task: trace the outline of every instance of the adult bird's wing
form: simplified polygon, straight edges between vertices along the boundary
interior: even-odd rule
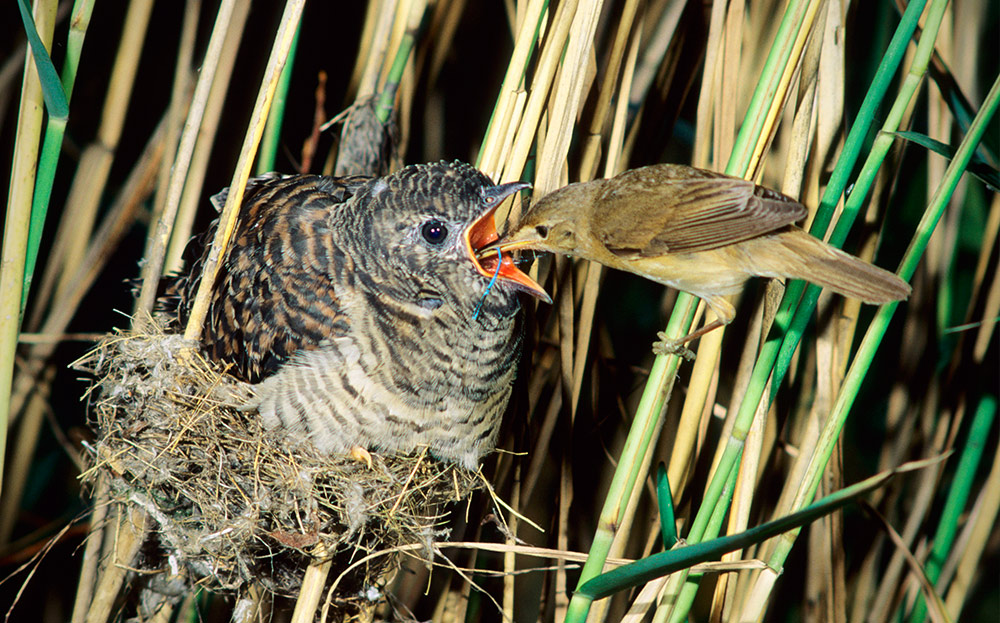
[[[232,364],[231,373],[251,383],[257,382],[272,373],[297,351],[316,347],[324,340],[344,334],[349,329],[336,292],[335,276],[347,270],[350,261],[336,245],[329,231],[329,215],[351,198],[368,179],[363,177],[334,178],[310,175],[269,176],[249,180],[231,242],[222,260],[212,291],[209,310],[201,336],[203,346],[210,359]],[[190,278],[186,280],[179,308],[180,321],[184,323],[200,280],[202,267],[217,225],[216,220],[203,238],[206,243],[202,258],[192,266]],[[224,202],[224,196],[216,195],[215,200]]]
[[[594,211],[592,226],[609,251],[621,256],[648,257],[672,253],[708,250],[735,243],[762,235],[798,221],[807,215],[806,208],[793,199],[742,179],[681,165],[655,165],[628,171],[606,181],[597,199],[598,205]]]

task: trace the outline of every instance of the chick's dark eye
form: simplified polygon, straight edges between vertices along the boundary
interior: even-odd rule
[[[439,245],[444,242],[448,235],[448,229],[444,224],[437,220],[432,220],[422,224],[421,233],[425,241],[433,245]]]

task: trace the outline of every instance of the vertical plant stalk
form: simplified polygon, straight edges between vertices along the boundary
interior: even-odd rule
[[[788,3],[769,53],[732,152],[726,172],[731,175],[755,176],[755,172],[749,169],[759,165],[762,152],[769,143],[792,76],[813,25],[821,3],[804,1]],[[750,404],[745,400],[734,421],[733,427],[715,471],[707,487],[703,501],[692,523],[688,536],[689,542],[696,543],[718,536],[718,528],[712,526],[712,518],[718,512],[720,504],[728,507],[729,501],[721,495],[726,488],[725,479],[737,477],[735,468],[738,464],[757,409],[758,400]],[[671,621],[678,621],[686,618],[697,590],[697,584],[692,580],[685,585],[678,596],[667,600],[672,608]],[[667,588],[677,586],[672,581]],[[764,382],[759,386],[763,393]]]
[[[285,112],[285,107],[301,29],[299,26],[295,32],[288,55],[288,58],[281,72],[279,81],[268,117],[267,124],[262,141],[255,170],[257,175],[273,171]]]
[[[411,3],[403,35],[388,73],[382,91],[379,95],[375,108],[375,116],[383,126],[387,124],[391,118],[399,85],[403,78],[403,74],[411,55],[426,7],[426,0],[418,0]]]
[[[332,564],[332,560],[326,550],[325,546],[320,541],[316,546],[312,554],[313,561],[308,566],[303,576],[302,582],[291,619],[291,623],[310,623],[315,620],[318,609]]]
[[[92,500],[93,510],[90,517],[91,535],[87,538],[82,559],[81,570],[78,580],[70,623],[84,623],[89,608],[92,601],[96,582],[98,575],[98,567],[101,559],[100,554],[104,538],[107,533],[107,524],[106,520],[110,506],[108,478],[104,475],[100,475],[97,481]]]
[[[927,578],[932,584],[937,583],[941,575],[942,568],[954,545],[957,528],[960,524],[984,449],[984,444],[994,423],[997,410],[997,401],[995,396],[985,396],[981,401],[974,415],[962,453],[955,471],[956,477],[949,489],[945,504],[938,518],[938,526],[932,541],[933,544],[924,567]],[[923,623],[927,614],[927,602],[920,594],[910,619],[914,623]],[[906,613],[902,608],[898,614],[899,620],[904,620]],[[936,586],[939,591],[944,587]]]
[[[795,509],[808,505],[814,495],[831,449],[838,438],[876,351],[899,303],[891,303],[881,307],[864,337],[842,386],[840,393],[820,438],[820,443],[812,457],[806,478],[794,502]],[[907,281],[911,278],[944,211],[967,165],[1000,104],[1000,77],[998,77],[957,150],[954,158],[949,165],[917,228],[914,238],[904,256],[898,274]],[[781,569],[797,535],[795,531],[783,536],[767,562],[771,569]],[[749,613],[752,619],[763,611]],[[926,24],[933,22],[929,17]]]
[[[844,192],[875,119],[893,78],[904,57],[910,40],[919,21],[927,0],[914,0],[908,4],[859,110],[858,114],[845,142],[844,148],[825,190],[821,202],[809,231],[817,237],[824,237],[840,198]],[[758,366],[767,361],[766,368],[774,368],[774,385],[779,386],[787,372],[791,359],[818,300],[820,289],[797,280],[789,284],[775,324],[785,330],[779,351],[777,342],[768,344],[758,361]],[[882,152],[875,161],[870,153],[866,165],[856,181],[840,218],[846,223],[846,228],[839,225],[828,241],[835,246],[841,246],[882,161],[892,139],[877,146],[873,145],[872,152]],[[883,126],[883,130],[895,131],[905,106],[894,107]],[[857,194],[857,200],[851,200]]]
[[[0,252],[0,492],[2,492],[2,478],[7,440],[7,429],[12,413],[11,396],[15,355],[20,325],[20,314],[27,242],[42,119],[43,101],[41,86],[33,56],[27,55],[25,62],[21,91],[21,100],[7,203],[2,248]],[[56,2],[51,1],[46,4],[39,4],[34,23],[40,27],[42,41],[51,44]]]
[[[71,208],[65,211],[59,229],[58,260],[48,262],[47,271],[56,271],[56,293],[62,293],[74,285],[68,280],[73,270],[83,259],[95,224],[114,158],[121,137],[153,6],[152,0],[130,0],[107,90],[96,138],[88,145],[81,156],[66,203]],[[46,281],[52,280],[47,274]]]
[[[575,5],[571,2],[562,2],[558,6],[547,29],[543,45],[539,52],[539,59],[520,118],[504,117],[513,126],[517,128],[516,132],[500,134],[512,141],[509,146],[497,151],[492,159],[486,148],[478,166],[494,179],[521,179],[530,151],[539,139],[539,131],[546,105],[554,88],[554,80],[573,20]],[[538,187],[536,174],[535,192],[544,192],[550,189]],[[502,152],[505,156],[503,163],[497,159]],[[511,100],[512,106],[516,101],[516,97]],[[527,20],[523,28],[529,27]]]
[[[996,444],[988,476],[982,482],[981,488],[973,507],[974,511],[958,540],[959,546],[958,559],[945,600],[946,610],[954,620],[958,621],[963,606],[968,603],[968,594],[974,587],[983,570],[982,558],[987,550],[987,542],[994,537],[998,515],[1000,511],[1000,444]],[[955,551],[950,555],[955,557]]]
[[[117,522],[117,530],[114,536],[114,555],[105,559],[95,591],[93,600],[88,606],[84,623],[104,623],[108,621],[122,585],[142,545],[145,541],[149,520],[144,509],[138,505],[128,509],[123,505],[117,505],[118,513]]]
[[[759,82],[747,113],[747,120],[742,127],[726,172],[732,175],[744,173],[751,160],[750,145],[760,144],[760,137],[771,132],[764,132],[768,120],[773,121],[777,114],[767,112],[769,108],[780,107],[783,101],[775,101],[775,95],[788,80],[790,73],[780,69],[789,65],[793,51],[802,49],[795,42],[805,40],[804,31],[810,30],[811,22],[805,18],[816,13],[812,5],[802,2],[791,2],[786,9],[776,38],[762,72],[763,80]],[[745,438],[753,415],[753,411],[742,422],[738,420],[707,491],[702,505],[691,527],[688,538],[691,542],[698,542],[716,535],[708,527],[717,525],[712,520],[722,506],[728,506],[729,495],[722,497],[723,490],[732,490],[726,484],[727,479],[735,476],[735,469],[742,451]],[[689,327],[693,319],[696,304],[694,296],[681,292],[678,298],[666,332],[667,336],[678,337],[684,334],[678,327]],[[678,607],[673,613],[675,620],[689,609],[696,585],[688,584],[678,598]],[[655,363],[646,388],[663,382],[657,375],[657,367]],[[666,358],[672,360],[672,367],[675,371],[678,364],[676,356],[660,357],[656,361]],[[588,579],[586,566],[581,580]],[[635,423],[640,419],[637,413]]]
[[[167,109],[166,152],[158,174],[154,205],[150,220],[151,224],[159,222],[165,206],[172,172],[172,165],[175,159],[181,131],[190,104],[194,79],[194,50],[201,11],[201,0],[185,0],[184,15],[180,31],[169,104]],[[177,264],[171,264],[169,246],[164,267],[164,274],[182,268]],[[142,257],[147,257],[152,240],[148,235]]]
[[[621,172],[627,161],[622,152],[627,114],[628,95],[631,89],[633,74],[638,53],[642,29],[642,19],[635,25],[638,2],[629,0],[623,8],[606,73],[598,95],[598,104],[589,129],[578,181],[588,181],[593,179],[599,164],[603,130],[611,105],[612,97],[617,93],[617,100],[604,172],[606,178]],[[570,412],[571,420],[576,415],[586,369],[600,283],[604,266],[595,262],[588,262],[584,284],[573,358]],[[618,76],[623,61],[627,65]]]
[[[219,263],[235,227],[236,219],[255,154],[258,147],[281,72],[287,58],[302,12],[305,0],[287,0],[267,65],[259,94],[252,115],[249,129],[240,154],[227,198],[204,270],[184,334],[185,339],[197,340],[208,308],[210,293],[218,271]],[[155,287],[150,294],[149,304],[155,291]],[[144,290],[151,284],[143,283]]]
[[[769,340],[765,345],[755,367],[750,386],[741,404],[737,417],[738,422],[748,421],[752,417],[763,394],[766,384],[770,381],[774,387],[779,387],[788,363],[782,368],[780,363],[772,376],[771,369],[778,354],[776,340]],[[918,7],[910,6],[915,11],[910,14],[910,20],[903,20],[898,28],[893,41],[904,50],[913,28],[920,13]],[[789,311],[797,300],[804,284],[800,282],[792,282],[785,295],[785,302],[776,320],[776,324],[782,326],[782,312],[787,313],[784,317],[786,325]],[[832,216],[832,206],[836,204],[836,199],[830,202],[826,201],[835,190],[828,187],[824,203],[829,208],[818,213],[811,229],[812,233],[821,232],[825,230]],[[882,75],[877,77],[876,84],[880,86],[887,85],[895,67],[902,56],[902,50],[897,54],[891,54],[880,68]],[[811,315],[811,309],[806,313],[802,313],[802,305],[799,305],[799,317],[801,329],[798,333],[789,332],[785,337],[784,344],[797,344],[803,330]],[[694,587],[687,587],[686,605],[681,611],[686,613],[694,596]],[[873,86],[865,103],[877,104],[877,92]],[[785,361],[790,362],[794,346],[782,353],[788,357]],[[863,199],[866,192],[856,187],[857,200]],[[845,208],[845,215],[841,216],[841,221],[846,220],[853,224],[853,219],[848,216]],[[864,135],[859,129],[857,133],[852,129],[852,136],[860,137]],[[828,445],[823,456],[828,458],[832,445]],[[692,527],[692,532],[696,531],[698,524],[697,516]],[[831,243],[838,247],[843,241],[842,237],[839,243],[831,238]],[[814,291],[818,297],[819,287],[810,286],[810,290]],[[837,229],[843,231],[846,237],[846,228],[841,230],[839,224]],[[794,505],[792,509],[801,508],[802,505]],[[769,576],[765,571],[760,577]],[[707,494],[705,499],[711,499],[711,495]],[[812,299],[814,306],[816,296]],[[822,464],[825,465],[826,459],[825,457]],[[758,605],[763,605],[759,600]],[[856,149],[860,150],[860,144]],[[849,171],[851,167],[845,167]],[[730,457],[733,461],[736,457]],[[714,486],[714,480],[710,487]],[[839,192],[834,196],[839,196]]]
[[[250,0],[241,0],[234,8],[220,55],[217,71],[207,98],[207,102],[184,181],[180,201],[171,231],[163,272],[179,271],[183,268],[184,252],[190,239],[198,209],[202,202],[202,192],[208,164],[211,158],[221,118],[225,109],[226,95],[230,85],[239,50],[245,31],[247,18],[251,7]]]
[[[502,120],[509,119],[522,86],[526,69],[534,51],[545,12],[548,4],[548,0],[530,0],[524,10],[522,23],[515,39],[515,45],[497,99],[497,103],[490,119],[476,166],[498,181],[498,175],[501,165],[500,154],[505,151],[500,145],[502,138],[508,135],[506,125]]]
[[[76,287],[68,278],[79,265],[93,229],[112,163],[114,152],[121,134],[128,104],[152,3],[144,0],[130,3],[123,28],[125,33],[120,40],[106,95],[97,137],[82,153],[73,175],[73,180],[58,223],[51,250],[46,258],[45,269],[34,296],[33,307],[24,324],[29,330],[37,329],[67,291]],[[89,26],[91,5],[84,5],[85,0],[77,0],[72,17],[63,78],[66,99],[71,94],[85,33],[81,29]],[[42,230],[40,222],[36,234],[41,237]],[[54,173],[56,152],[51,165]]]
[[[135,308],[135,319],[151,315],[169,238],[177,212],[186,177],[216,71],[236,0],[222,0],[216,18],[202,65],[190,108],[182,133],[172,170],[172,174],[163,211],[150,236],[150,240],[147,244],[148,254],[143,265],[141,290]]]
[[[883,132],[877,137],[863,167],[854,191],[848,199],[830,242],[836,246],[842,245],[849,228],[860,209],[869,188],[888,151],[892,138],[887,132],[895,131],[899,126],[903,114],[915,95],[926,66],[926,62],[933,50],[934,35],[946,2],[936,0],[928,17],[924,34],[908,74],[882,127]],[[819,288],[810,285],[792,320],[793,329],[784,337],[773,373],[774,381],[780,381],[789,368],[793,352],[818,298]],[[803,505],[788,502],[786,493],[779,502],[776,513],[791,512]],[[819,222],[823,216],[826,223],[813,222],[813,232],[818,233],[826,229],[830,214],[816,215]],[[806,480],[815,480],[819,476],[811,475]],[[905,41],[899,41],[900,47],[907,47]],[[910,26],[901,22],[900,30]],[[791,297],[786,292],[786,302]],[[825,196],[824,200],[833,198]],[[827,196],[831,193],[828,187]]]
[[[717,470],[706,492],[703,508],[695,519],[689,538],[699,540],[705,537],[703,527],[707,522],[715,500],[719,499],[724,484],[718,480],[726,477],[729,465],[735,464],[742,449],[742,439],[770,380],[776,388],[780,385],[781,377],[776,374],[772,380],[771,370],[778,355],[779,340],[770,339],[764,345],[753,372],[750,383],[736,417],[737,425],[724,453],[722,461],[727,467]],[[910,5],[894,36],[894,43],[879,69],[876,79],[866,98],[863,109],[873,115],[905,51],[906,44],[921,13],[922,3],[918,0]],[[831,196],[838,197],[846,185],[847,177],[859,152],[872,117],[860,117],[852,131],[845,149],[845,153],[827,190],[821,210],[813,224],[812,232],[824,231],[832,216],[832,209],[836,202]],[[788,319],[802,289],[802,282],[792,282],[786,292],[784,302],[775,321],[780,336],[781,328],[788,325]],[[694,595],[694,586],[688,589],[683,607],[679,608],[675,617],[681,617],[689,608]],[[748,141],[739,140],[737,144],[746,145]],[[839,190],[833,184],[839,181]],[[789,342],[790,336],[786,336],[785,341]],[[805,315],[803,319],[808,320],[809,316]]]
[[[595,31],[603,0],[593,0],[585,6],[578,5],[574,14],[560,72],[555,85],[557,97],[550,100],[551,112],[544,142],[539,146],[539,166],[535,186],[542,191],[554,190],[559,184],[559,178],[567,158],[572,137],[572,129],[579,107],[584,78],[578,68],[584,64],[593,51]]]
[[[22,498],[29,475],[32,470],[32,461],[45,418],[45,413],[49,406],[49,399],[52,381],[55,375],[55,368],[50,364],[38,378],[37,388],[32,393],[21,415],[16,435],[12,441],[12,452],[5,473],[5,487],[0,497],[0,544],[7,546],[19,518]]]
[[[28,239],[21,307],[23,313],[32,282],[39,247],[50,199],[69,111],[68,107],[76,77],[79,59],[94,5],[94,0],[77,0],[73,9],[67,41],[67,51],[61,81],[51,84],[55,72],[47,79],[43,75],[43,80],[51,83],[44,89],[47,94],[46,101],[49,115],[32,205],[32,215]],[[45,65],[51,68],[51,60],[45,59]]]
[[[641,465],[641,460],[660,425],[663,408],[672,390],[679,363],[679,357],[656,357],[649,378],[658,380],[660,384],[647,383],[637,409],[601,512],[597,529],[577,586],[601,573],[613,542],[619,521],[636,482]],[[576,592],[571,599],[566,618],[567,623],[585,621],[592,599]],[[679,336],[688,327],[676,325],[684,321],[685,315],[674,314],[668,324],[668,330],[675,330]],[[697,304],[692,297],[687,298],[692,307]]]
[[[150,138],[136,165],[130,173],[90,244],[83,261],[72,273],[72,287],[61,296],[38,331],[43,334],[57,335],[65,332],[79,305],[111,256],[111,250],[116,247],[134,222],[140,203],[145,200],[154,181],[157,167],[163,153],[164,125],[162,121]],[[56,349],[58,342],[51,341],[32,344],[26,358],[27,362],[17,375],[10,402],[10,412],[17,413],[30,393],[44,364]]]

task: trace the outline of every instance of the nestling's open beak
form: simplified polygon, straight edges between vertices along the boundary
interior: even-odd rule
[[[512,284],[518,289],[549,303],[553,301],[542,287],[517,267],[511,255],[493,252],[480,258],[476,253],[483,248],[496,242],[499,238],[494,219],[495,212],[504,198],[523,189],[530,188],[530,184],[519,182],[497,185],[490,189],[493,204],[469,226],[463,234],[467,253],[479,272],[486,278],[493,278],[494,274]],[[498,259],[500,263],[499,271],[497,274],[497,265]]]

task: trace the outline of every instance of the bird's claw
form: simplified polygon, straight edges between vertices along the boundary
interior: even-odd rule
[[[695,356],[694,352],[685,346],[683,341],[668,337],[665,332],[657,332],[658,341],[654,342],[652,349],[653,353],[657,355],[677,355],[691,361],[695,360]]]

